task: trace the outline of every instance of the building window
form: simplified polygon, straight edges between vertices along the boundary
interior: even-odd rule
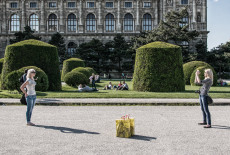
[[[144,8],[150,8],[151,7],[151,3],[149,2],[144,2]]]
[[[105,24],[107,33],[108,32],[113,32],[114,30],[115,21],[114,20],[114,16],[113,15],[109,13],[109,14],[106,15]]]
[[[37,15],[36,14],[32,14],[29,19],[29,25],[31,29],[35,31],[39,31],[39,20]]]
[[[15,14],[11,16],[10,26],[10,30],[16,32],[16,31],[20,31],[20,20],[18,15]]]
[[[11,4],[11,8],[17,8],[18,7],[17,4],[19,3],[13,2]]]
[[[75,54],[76,50],[76,44],[73,42],[69,42],[67,50],[67,54],[71,56]]]
[[[55,2],[49,2],[49,7],[52,8],[56,8],[57,7],[57,3]]]
[[[125,2],[125,7],[128,8],[132,8],[132,2]]]
[[[125,15],[124,20],[124,30],[127,31],[133,31],[133,16],[129,13]]]
[[[76,7],[76,3],[74,2],[68,2],[68,8],[75,8]]]
[[[199,11],[197,14],[197,22],[201,22],[201,13]]]
[[[181,0],[181,4],[185,5],[188,4],[188,0]]]
[[[68,31],[72,32],[76,32],[77,23],[76,16],[73,14],[69,14],[68,17],[68,23],[67,21],[68,25]]]
[[[189,21],[188,15],[187,17],[183,17],[180,23],[180,27],[183,27],[188,25]]]
[[[113,8],[113,2],[106,2],[106,7]]]
[[[55,14],[51,14],[50,16],[49,14],[48,23],[48,30],[51,31],[56,31],[58,26],[58,22],[57,17]]]
[[[151,31],[152,29],[152,22],[151,15],[147,13],[148,14],[144,14],[142,23],[143,29],[143,31]]]
[[[90,8],[94,8],[95,7],[94,2],[87,2],[87,7]]]
[[[94,32],[96,29],[96,24],[95,15],[91,13],[87,15],[86,24],[86,30],[89,31]]]
[[[30,8],[37,8],[37,3],[35,2],[31,2],[30,4]]]

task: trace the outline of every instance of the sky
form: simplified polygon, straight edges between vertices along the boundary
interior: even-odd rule
[[[208,4],[208,31],[210,31],[208,35],[208,48],[209,50],[215,47],[216,47],[222,43],[227,43],[225,42],[230,41],[230,0],[207,0]]]

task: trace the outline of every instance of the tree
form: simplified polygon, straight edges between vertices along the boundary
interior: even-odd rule
[[[201,40],[199,40],[196,44],[195,46],[197,54],[196,55],[196,60],[202,61],[206,61],[207,57],[206,59],[207,55],[207,47],[205,43]]]
[[[178,45],[182,47],[182,52],[184,61],[188,61],[187,60],[189,53],[189,49],[187,44],[192,40],[194,40],[199,34],[200,33],[195,30],[193,31],[189,31],[188,28],[189,26],[187,22],[188,17],[187,8],[185,8],[180,11],[179,12],[175,11],[168,12],[165,16],[165,21],[161,20],[157,28],[151,31],[146,33],[142,33],[138,36],[134,37],[133,42],[134,40],[134,43],[133,48],[136,49],[141,46],[146,44],[149,43],[157,41],[169,42]],[[185,45],[182,43],[186,43]]]
[[[212,49],[211,50],[211,51],[207,53],[207,62],[214,67],[215,71],[220,73],[223,72],[229,72],[230,70],[230,42],[226,42],[228,43],[222,44]]]
[[[48,43],[57,47],[58,51],[58,53],[60,64],[62,64],[64,60],[69,58],[67,54],[66,53],[66,45],[64,39],[61,34],[57,32],[58,33],[53,34],[51,37],[51,39]]]
[[[96,39],[93,39],[89,42],[80,44],[78,48],[77,47],[76,57],[80,57],[83,61],[84,60],[87,67],[92,67],[97,73],[101,73],[103,71],[107,69],[106,63],[105,63],[108,59],[108,55],[105,53],[109,52],[106,50],[104,45],[100,40]]]
[[[114,69],[120,72],[124,69],[127,67],[123,68],[125,67],[122,68],[122,62],[125,62],[123,61],[131,58],[133,57],[129,55],[130,51],[129,50],[130,46],[123,36],[121,34],[117,34],[114,38],[114,40],[112,42],[112,47],[113,49],[110,55],[111,61],[113,64],[117,64],[117,65]]]
[[[15,33],[14,36],[17,38],[13,39],[10,39],[10,44],[11,44],[25,40],[33,39],[37,40],[41,40],[41,37],[39,37],[34,35],[33,36],[34,32],[35,31],[31,30],[30,26],[26,26],[25,28],[24,26],[24,30],[23,32],[21,31]]]

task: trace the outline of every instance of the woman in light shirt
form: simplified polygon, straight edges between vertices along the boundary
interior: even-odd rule
[[[36,94],[35,87],[36,83],[34,79],[35,75],[36,75],[36,71],[33,69],[29,69],[27,73],[27,80],[22,84],[20,88],[25,95],[26,100],[27,104],[27,113],[26,111],[27,125],[29,126],[33,126],[36,125],[31,122],[32,111],[34,107],[36,99]],[[27,91],[26,92],[24,88],[26,88]]]

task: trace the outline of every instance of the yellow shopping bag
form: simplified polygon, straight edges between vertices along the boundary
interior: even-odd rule
[[[117,119],[116,122],[116,136],[119,137],[125,138],[129,138],[135,134],[134,129],[134,118],[129,118],[131,119],[127,118],[129,119]]]

